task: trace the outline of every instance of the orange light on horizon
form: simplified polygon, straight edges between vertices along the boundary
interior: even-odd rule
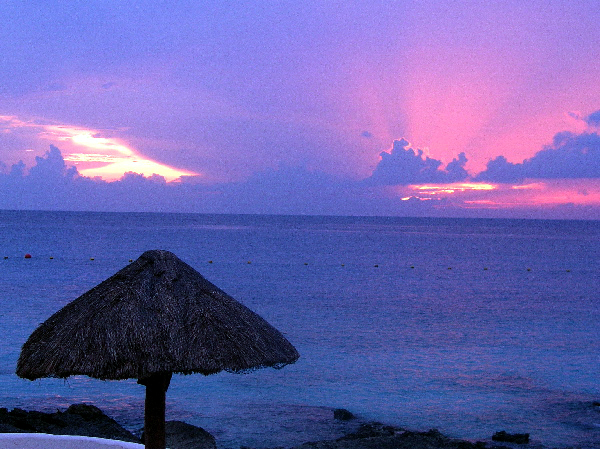
[[[458,192],[477,191],[488,191],[497,189],[498,188],[495,184],[481,183],[453,183],[449,184],[436,184],[414,185],[407,186],[412,190],[424,194],[432,195],[443,194],[453,194]]]
[[[458,207],[466,209],[491,209],[498,210],[534,208],[549,209],[564,206],[600,206],[600,179],[554,179],[552,180],[531,180],[521,184],[458,183],[450,184],[429,184],[402,186],[395,188],[401,201],[443,199],[448,201],[437,206],[441,208],[448,207]]]
[[[500,209],[531,207],[549,208],[563,205],[582,206],[589,206],[600,205],[600,180],[582,179],[563,179],[559,180],[550,180],[518,185],[506,185],[493,192],[491,197],[470,199],[466,199],[462,202],[467,207],[486,207]]]
[[[2,132],[10,132],[17,129],[25,130],[29,129],[37,138],[52,142],[59,145],[64,160],[74,164],[82,176],[91,177],[99,177],[107,181],[114,181],[120,179],[125,173],[134,172],[147,177],[155,174],[164,177],[167,182],[175,181],[184,176],[200,176],[200,174],[191,171],[179,169],[153,160],[138,152],[119,138],[103,136],[101,131],[80,127],[61,124],[45,124],[31,121],[29,122],[20,120],[17,116],[0,116],[0,124],[4,127]]]
[[[425,197],[409,196],[407,197],[402,197],[401,200],[404,201],[414,200],[423,201],[433,200],[433,198]]]
[[[544,183],[539,182],[537,183],[533,183],[521,185],[515,185],[511,186],[511,189],[516,190],[540,190],[544,189],[545,185]]]
[[[488,205],[496,205],[497,203],[491,200],[472,200],[468,201],[463,202],[467,204]]]
[[[109,163],[113,163],[115,160],[115,156],[103,154],[95,153],[88,153],[90,154],[82,153],[70,153],[68,156],[68,160],[72,162],[92,162]]]

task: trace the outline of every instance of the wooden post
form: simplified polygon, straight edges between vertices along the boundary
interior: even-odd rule
[[[146,387],[144,426],[144,443],[146,449],[165,449],[166,445],[165,438],[165,406],[166,392],[169,386],[172,374],[170,373],[159,373],[137,381]]]

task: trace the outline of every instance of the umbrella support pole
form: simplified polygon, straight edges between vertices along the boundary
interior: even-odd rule
[[[165,436],[165,406],[166,392],[169,386],[171,378],[171,373],[163,373],[161,374],[156,374],[144,379],[140,379],[138,382],[146,387],[144,426],[144,443],[146,449],[165,449],[166,445]]]

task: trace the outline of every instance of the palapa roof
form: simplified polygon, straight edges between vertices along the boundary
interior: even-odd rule
[[[31,380],[43,377],[65,378],[72,375],[84,375],[101,379],[146,378],[153,374],[170,372],[187,374],[200,373],[207,375],[224,370],[238,372],[264,367],[279,367],[295,362],[300,354],[282,334],[259,316],[208,281],[193,268],[168,251],[152,250],[142,254],[137,260],[62,308],[36,329],[23,346],[17,365],[17,375]]]

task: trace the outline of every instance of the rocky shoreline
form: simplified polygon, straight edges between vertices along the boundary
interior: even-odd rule
[[[289,449],[506,449],[523,448],[531,449],[535,448],[542,449],[542,447],[530,445],[527,434],[527,443],[515,443],[515,437],[522,442],[526,434],[511,435],[505,432],[496,434],[496,441],[501,441],[507,444],[491,444],[485,441],[472,442],[464,440],[450,438],[434,429],[424,432],[412,431],[375,422],[362,424],[358,430],[335,440],[304,443]]]
[[[356,431],[334,440],[309,442],[287,449],[503,449],[507,448],[542,449],[542,446],[529,444],[529,434],[511,434],[501,431],[492,436],[489,441],[474,442],[450,438],[435,430],[424,432],[417,432],[373,422],[360,424]],[[16,409],[9,411],[5,408],[0,408],[0,433],[45,433],[61,435],[76,435],[106,438],[138,443],[142,442],[140,438],[124,428],[94,405],[84,404],[74,404],[66,410],[49,413]],[[166,426],[167,446],[171,449],[216,449],[217,445],[214,437],[203,429],[180,421],[168,421]],[[351,412],[341,409],[333,411],[332,419],[347,420],[355,419]],[[243,447],[240,449],[259,449]]]
[[[43,433],[61,435],[74,435],[96,437],[114,439],[129,442],[139,442],[139,439],[105,414],[98,408],[92,405],[84,404],[76,404],[70,406],[65,412],[59,411],[52,413],[47,413],[36,411],[27,411],[17,408],[9,411],[5,408],[0,408],[0,433]]]

